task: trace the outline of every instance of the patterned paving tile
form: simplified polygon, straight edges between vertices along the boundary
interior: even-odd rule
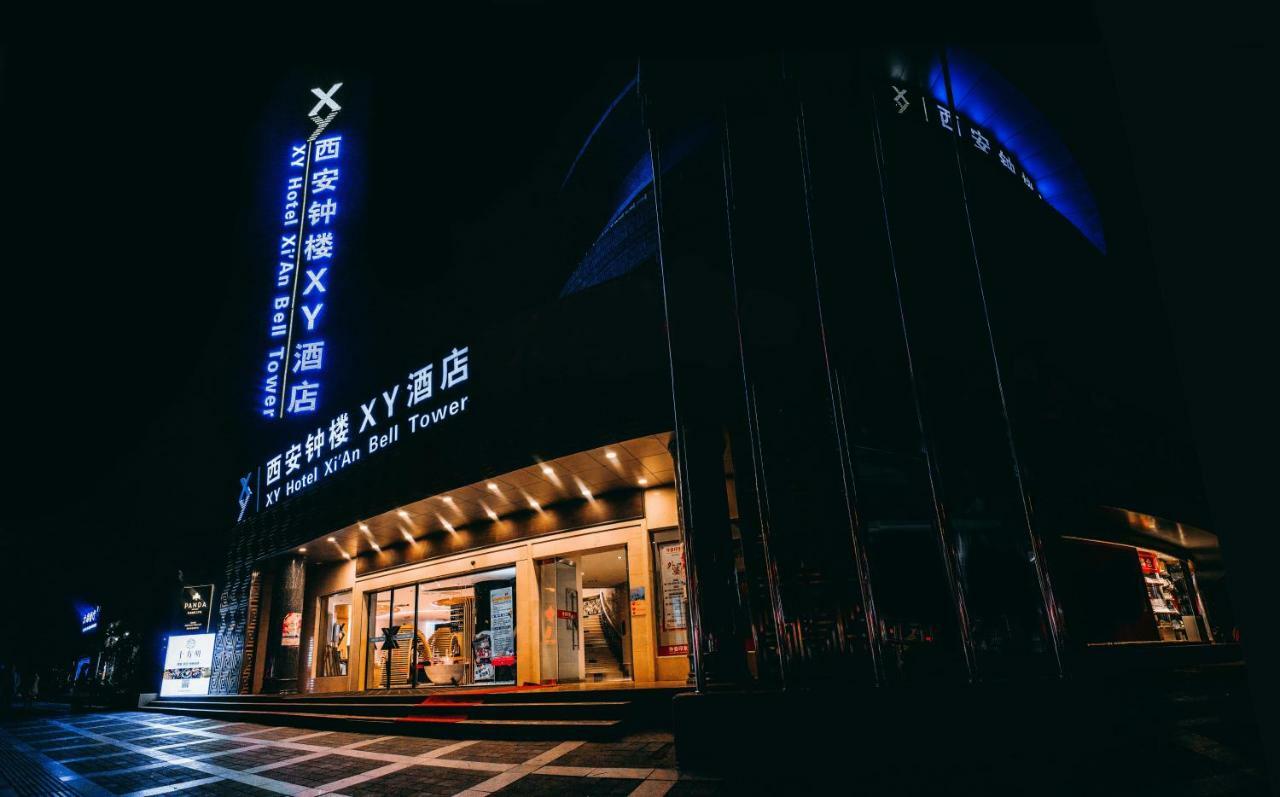
[[[481,741],[466,747],[446,757],[472,761],[483,761],[495,763],[520,764],[556,746],[557,742],[529,741]]]
[[[229,739],[209,739],[166,749],[165,752],[175,755],[187,756],[242,748],[248,744],[248,740],[231,738]]]
[[[635,779],[576,777],[530,774],[495,792],[499,795],[528,795],[532,797],[551,797],[557,795],[567,795],[599,797],[615,795],[628,795],[643,781]]]
[[[275,795],[276,792],[231,780],[221,780],[190,787],[174,793],[184,797],[256,797],[260,795]]]
[[[153,763],[157,760],[144,754],[129,752],[125,752],[112,755],[102,756],[76,761],[70,761],[65,764],[69,769],[81,774],[122,769]]]
[[[165,730],[149,727],[140,727],[122,731],[114,731],[103,735],[116,739],[124,741],[129,741],[165,733]]]
[[[138,790],[159,787],[201,778],[208,775],[196,770],[180,766],[166,765],[155,768],[121,773],[90,776],[90,780],[108,790],[117,794],[123,794]]]
[[[211,730],[214,732],[223,735],[238,735],[260,730],[265,730],[268,726],[252,723],[231,723]]]
[[[346,732],[332,732],[319,736],[314,736],[305,740],[303,743],[329,747],[341,747],[358,742],[378,738],[377,735]]]
[[[588,742],[558,758],[554,762],[556,766],[659,768],[675,769],[676,765],[674,745],[673,741],[622,741],[618,742]]]
[[[23,740],[29,745],[38,750],[48,750],[75,745],[86,741],[86,737],[80,734],[72,734],[65,736],[44,737],[37,739],[29,739]]]
[[[271,746],[261,746],[237,752],[224,753],[207,760],[211,763],[229,769],[244,770],[306,755],[303,751]]]
[[[312,787],[319,786],[387,765],[382,761],[363,759],[335,754],[261,772],[263,776],[293,784]]]
[[[189,742],[197,741],[204,738],[192,735],[179,733],[162,733],[162,735],[145,738],[130,740],[130,744],[143,747],[154,748]]]
[[[281,727],[261,733],[254,734],[252,738],[256,740],[284,740],[291,739],[298,736],[315,733],[313,729],[286,727]]]
[[[363,751],[411,756],[416,756],[456,743],[456,740],[445,740],[417,737],[391,737],[374,743],[360,746],[358,749]]]
[[[91,743],[83,745],[55,750],[45,751],[44,755],[56,761],[63,761],[74,758],[79,758],[123,752],[122,748],[109,744]]]
[[[470,788],[492,777],[492,773],[440,767],[413,766],[356,785],[342,788],[342,793],[355,797],[405,797],[421,795],[425,797],[448,797]]]

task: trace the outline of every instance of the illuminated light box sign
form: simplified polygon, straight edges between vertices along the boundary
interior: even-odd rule
[[[95,606],[81,613],[81,633],[88,633],[94,630],[98,627],[101,608],[100,606]]]
[[[160,692],[160,696],[202,696],[208,694],[212,663],[215,634],[207,633],[169,637]]]
[[[184,621],[183,630],[190,632],[198,632],[202,633],[208,631],[211,613],[212,596],[214,589],[214,585],[201,585],[197,586],[183,586],[182,608]]]
[[[373,395],[357,409],[341,412],[272,456],[264,463],[240,478],[237,523],[250,513],[267,509],[306,490],[364,458],[397,445],[402,440],[435,427],[467,411],[471,397],[462,391],[470,377],[470,346],[453,348],[437,362],[433,361],[408,372],[405,381]]]
[[[326,332],[331,274],[339,262],[341,186],[351,178],[345,172],[343,135],[328,128],[342,108],[335,98],[344,84],[336,82],[327,89],[312,88],[307,101],[315,101],[306,115],[313,127],[306,140],[289,145],[285,158],[286,174],[277,217],[270,222],[278,232],[273,242],[270,305],[267,311],[268,344],[259,402],[259,414],[270,419],[316,414],[321,404],[327,344]]]

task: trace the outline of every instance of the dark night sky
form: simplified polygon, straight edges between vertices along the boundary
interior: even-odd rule
[[[228,531],[224,480],[243,462],[240,392],[251,313],[237,287],[248,272],[245,243],[263,144],[256,128],[288,52],[268,41],[96,36],[0,48],[0,135],[3,141],[3,307],[6,512],[0,515],[0,640],[68,626],[73,600],[143,604],[184,565],[217,577]],[[394,40],[342,47],[344,62],[394,73],[405,90],[425,82],[451,86],[447,99],[472,102],[469,112],[493,114],[494,126],[464,125],[456,111],[444,114],[455,146],[503,153],[467,182],[459,172],[462,214],[441,242],[446,257],[457,256],[458,236],[484,221],[485,184],[503,185],[501,206],[565,166],[573,145],[569,131],[588,128],[610,81],[575,67],[576,60],[627,62],[639,51],[761,50],[806,39],[820,49],[866,40],[923,39],[954,24],[964,37],[1004,43],[1005,69],[1036,97],[1089,167],[1102,200],[1137,218],[1132,245],[1141,249],[1150,235],[1204,464],[1228,559],[1241,572],[1239,602],[1279,554],[1272,511],[1274,465],[1250,466],[1275,441],[1268,378],[1274,366],[1270,273],[1275,259],[1257,232],[1275,225],[1258,217],[1258,191],[1270,184],[1259,132],[1271,100],[1260,89],[1275,52],[1231,43],[1254,40],[1256,26],[1223,10],[1218,20],[1177,16],[1165,6],[1104,11],[1097,75],[1063,69],[1055,46],[1095,36],[1086,10],[1047,7],[1040,18],[951,7],[927,21],[885,18],[848,26],[800,12],[716,21],[647,6],[645,16],[604,20],[519,6],[465,20],[432,20]],[[1110,84],[1119,101],[1088,88]],[[1249,655],[1275,658],[1259,641]]]

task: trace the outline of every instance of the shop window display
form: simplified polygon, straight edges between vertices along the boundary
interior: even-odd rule
[[[322,642],[317,677],[345,676],[348,672],[350,641],[349,637],[350,623],[351,593],[347,592],[322,597],[320,616],[322,624],[320,630]]]

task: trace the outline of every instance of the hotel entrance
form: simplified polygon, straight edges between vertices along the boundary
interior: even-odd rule
[[[515,680],[515,567],[509,567],[386,589],[368,594],[368,662],[365,689],[408,687],[514,684]]]
[[[630,597],[626,546],[615,546],[543,559],[537,563],[540,599],[540,670],[542,683],[608,682],[629,681],[633,676],[629,605]]]

